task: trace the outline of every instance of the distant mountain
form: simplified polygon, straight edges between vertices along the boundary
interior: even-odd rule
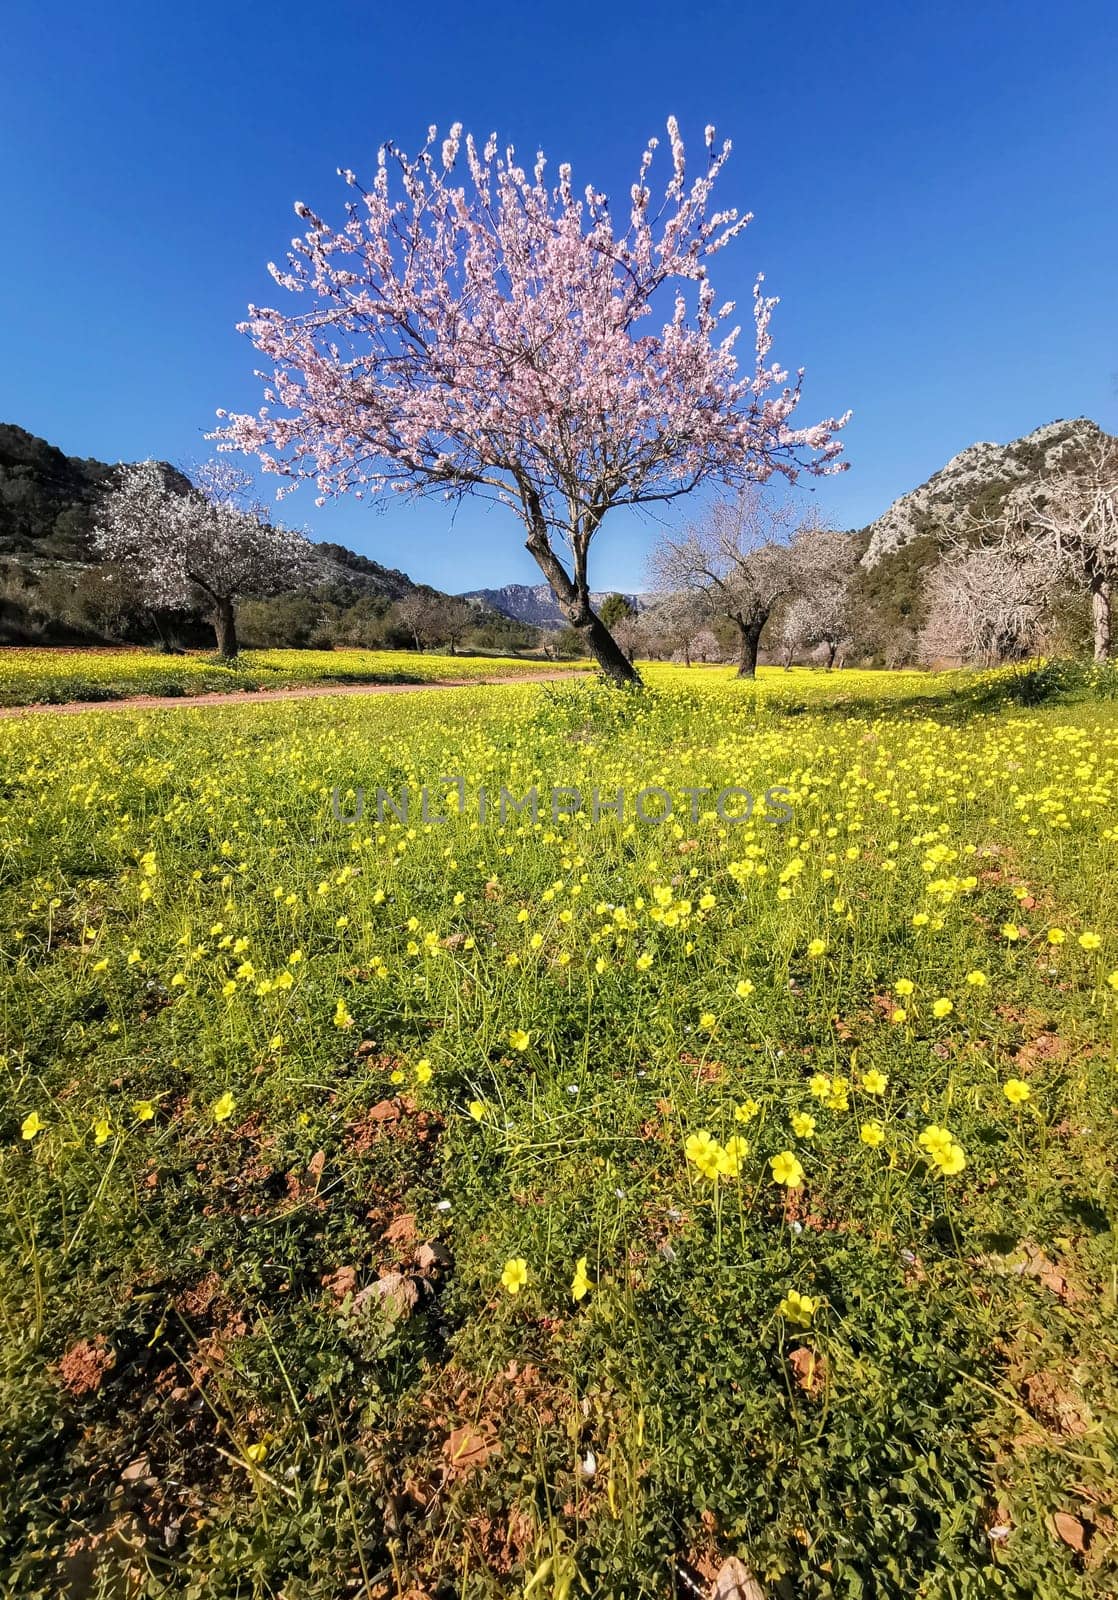
[[[466,592],[461,598],[499,613],[516,621],[548,630],[556,630],[566,626],[566,621],[548,586],[545,582],[535,586],[512,584],[495,589],[488,588]],[[604,591],[591,594],[591,603],[597,608],[613,591]],[[641,608],[643,601],[640,595],[626,593],[625,598],[637,609]]]
[[[419,587],[429,591],[429,586],[418,585],[407,575],[397,569],[390,569],[341,545],[329,542],[312,542],[313,571],[305,587],[316,587],[323,584],[346,589],[356,594],[374,594],[392,600],[399,600]]]

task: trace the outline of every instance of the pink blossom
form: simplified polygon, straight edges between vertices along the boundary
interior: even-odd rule
[[[750,215],[710,209],[710,195],[731,150],[707,129],[704,169],[688,182],[682,137],[674,117],[667,123],[673,170],[657,205],[646,182],[658,144],[648,141],[621,232],[603,194],[589,185],[579,199],[566,163],[549,189],[541,152],[530,177],[492,135],[481,154],[466,136],[468,178],[455,165],[463,130],[455,123],[435,156],[437,129],[414,158],[385,144],[370,189],[345,172],[352,193],[342,225],[332,227],[301,203],[295,208],[308,230],[293,242],[286,268],[271,268],[277,286],[303,303],[286,309],[251,307],[243,329],[270,365],[264,411],[230,416],[218,435],[223,448],[256,452],[269,471],[316,482],[320,495],[384,491],[488,495],[516,510],[531,549],[573,625],[590,626],[586,548],[610,507],[671,500],[711,478],[733,487],[772,476],[839,471],[841,417],[794,428],[801,383],[769,360],[774,300],[754,291],[754,359],[747,370],[739,368],[733,301],[718,306],[708,276],[708,260],[745,231]],[[569,573],[551,543],[557,534],[570,549]]]

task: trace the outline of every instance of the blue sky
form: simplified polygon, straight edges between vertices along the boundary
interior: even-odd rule
[[[716,262],[718,294],[745,302],[758,269],[781,300],[774,324],[776,357],[807,368],[803,420],[851,408],[847,475],[815,484],[813,500],[839,526],[861,526],[974,439],[1007,440],[1055,418],[1085,414],[1118,432],[1118,17],[1111,0],[1059,5],[876,1],[856,7],[722,3],[614,5],[503,0],[482,6],[240,5],[48,4],[11,9],[4,24],[5,82],[0,104],[0,187],[7,247],[0,253],[0,420],[15,421],[75,454],[115,459],[199,457],[216,408],[253,409],[259,398],[252,347],[233,330],[248,301],[273,302],[278,293],[263,270],[295,232],[294,199],[336,216],[346,195],[335,168],[370,172],[382,138],[416,147],[430,122],[453,122],[574,163],[576,180],[627,189],[645,139],[674,111],[696,149],[708,120],[735,141],[722,198],[757,214],[744,239]],[[284,506],[286,518],[447,589],[539,579],[507,510],[343,503],[318,511],[305,488]],[[617,513],[604,527],[592,579],[600,587],[639,587],[655,523]],[[699,508],[680,504],[666,515],[677,523]]]

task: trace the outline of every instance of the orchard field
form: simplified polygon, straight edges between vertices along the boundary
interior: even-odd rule
[[[1118,1433],[1114,1142],[1118,1126],[1118,700],[1099,676],[1067,684],[1051,669],[960,675],[774,672],[740,685],[725,670],[649,668],[643,695],[578,683],[445,689],[396,698],[8,719],[0,724],[0,1327],[0,1581],[11,1596],[402,1597],[652,1597],[706,1595],[730,1556],[742,1560],[767,1596],[1083,1596],[1114,1592]],[[600,812],[550,813],[557,787],[600,791]],[[651,786],[674,797],[670,820],[638,821],[633,800]],[[414,797],[407,822],[375,803],[376,786]],[[539,820],[492,802],[537,786]]]

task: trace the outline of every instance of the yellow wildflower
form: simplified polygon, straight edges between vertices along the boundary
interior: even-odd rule
[[[226,1089],[211,1106],[211,1112],[216,1122],[220,1123],[230,1119],[236,1104],[233,1094]]]
[[[571,1298],[578,1303],[593,1285],[588,1275],[588,1261],[586,1256],[582,1256],[577,1261],[571,1283],[570,1290]]]
[[[500,1281],[503,1288],[511,1295],[516,1295],[528,1282],[528,1269],[526,1260],[522,1258],[510,1258],[506,1263],[502,1272]]]
[[[804,1170],[794,1153],[790,1151],[782,1151],[769,1160],[773,1181],[789,1188],[796,1188],[802,1185],[804,1178]]]
[[[818,1307],[819,1301],[812,1297],[800,1294],[797,1290],[790,1290],[779,1304],[779,1314],[787,1321],[806,1327],[810,1325]]]

